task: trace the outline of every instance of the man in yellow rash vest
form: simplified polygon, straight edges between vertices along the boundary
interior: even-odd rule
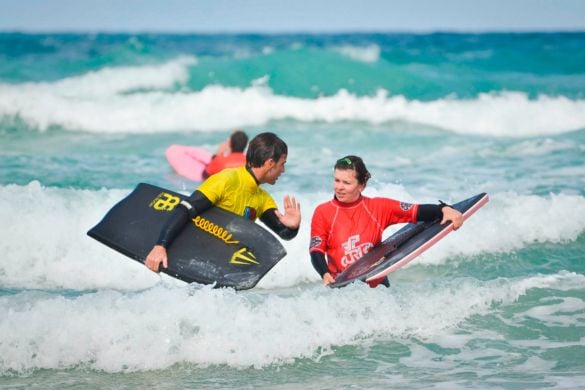
[[[301,220],[300,205],[295,198],[288,195],[284,196],[284,214],[279,211],[275,202],[269,193],[259,186],[265,183],[274,184],[280,175],[284,172],[288,151],[286,143],[273,133],[260,133],[249,143],[246,155],[246,167],[227,169],[208,177],[188,199],[181,202],[173,211],[169,219],[162,229],[159,238],[146,258],[145,265],[154,272],[159,272],[161,266],[167,269],[168,265],[167,249],[188,221],[209,208],[216,206],[252,220],[259,218],[262,222],[283,239],[290,240],[297,235]]]

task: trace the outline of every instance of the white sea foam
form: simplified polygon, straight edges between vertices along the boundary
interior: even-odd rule
[[[131,191],[105,190],[96,191],[48,188],[34,181],[27,186],[10,185],[0,187],[0,219],[13,222],[0,225],[0,236],[5,237],[0,244],[0,249],[10,261],[0,262],[0,286],[19,288],[47,288],[90,289],[96,288],[137,289],[146,288],[158,283],[161,278],[169,283],[175,280],[163,275],[159,277],[133,261],[86,236],[86,232],[98,222],[111,207]],[[417,264],[440,264],[459,256],[470,256],[486,253],[497,253],[515,250],[537,242],[549,242],[556,243],[575,240],[585,229],[585,197],[574,195],[527,196],[511,194],[491,194],[491,201],[470,218],[459,231],[452,233],[416,260]],[[260,281],[258,287],[264,289],[288,287],[308,282],[318,282],[318,277],[309,261],[308,252],[310,223],[305,223],[294,240],[282,242],[289,254]],[[305,210],[312,210],[326,195],[318,193],[310,193],[297,197]],[[400,186],[387,196],[408,201],[412,200]],[[275,199],[281,200],[285,193],[274,192]],[[311,212],[305,212],[306,221],[310,220]]]
[[[579,289],[584,281],[581,275],[563,273],[545,277],[538,276],[521,279],[482,281],[467,279],[452,279],[439,284],[429,281],[394,287],[391,295],[384,289],[371,289],[362,285],[355,285],[339,290],[326,289],[317,285],[300,289],[236,293],[230,289],[198,288],[160,284],[152,288],[131,293],[105,289],[72,296],[35,291],[28,291],[0,297],[0,305],[3,315],[0,319],[0,373],[45,368],[59,369],[83,365],[110,372],[162,369],[184,361],[204,366],[211,364],[226,364],[233,367],[264,367],[268,365],[290,363],[299,358],[319,359],[341,345],[363,345],[365,340],[401,340],[409,343],[413,352],[425,353],[407,340],[414,338],[433,342],[448,337],[470,317],[491,314],[495,308],[511,304],[534,288],[552,288],[569,283]],[[422,362],[405,359],[402,363],[427,366],[434,361],[428,357]]]
[[[11,185],[0,187],[0,219],[13,222],[0,225],[1,250],[7,260],[0,263],[0,286],[16,290],[0,297],[0,373],[19,372],[42,368],[57,369],[84,366],[109,372],[162,369],[184,361],[199,365],[222,364],[237,368],[287,364],[299,358],[318,359],[332,353],[334,347],[348,345],[365,346],[369,339],[377,343],[393,339],[405,344],[420,360],[404,359],[401,364],[434,368],[436,362],[414,339],[461,350],[451,361],[446,357],[445,368],[456,366],[457,358],[490,356],[505,360],[497,351],[479,351],[468,346],[468,341],[477,338],[498,340],[505,337],[494,330],[491,335],[461,334],[456,330],[470,319],[492,314],[499,308],[513,303],[534,289],[581,290],[585,280],[583,275],[567,272],[483,281],[471,278],[428,278],[414,281],[402,280],[393,284],[392,290],[374,289],[358,284],[342,289],[322,288],[307,257],[308,225],[304,225],[297,239],[285,243],[289,254],[270,272],[256,289],[242,292],[189,285],[165,276],[157,276],[140,265],[86,236],[85,232],[130,190],[79,190],[42,187],[37,181],[25,186]],[[494,194],[491,201],[454,235],[457,243],[446,243],[445,253],[461,254],[507,250],[528,243],[571,239],[584,230],[583,221],[585,198],[577,196],[526,197],[512,194]],[[531,318],[553,325],[571,326],[582,321],[583,300],[567,297],[556,300],[544,299],[537,305],[507,320],[513,325]],[[532,227],[498,228],[505,213],[514,224],[516,212],[533,219],[544,217],[547,229]],[[314,193],[301,196],[300,201],[311,208],[324,194]],[[393,190],[396,196],[407,198],[408,194],[397,185]],[[489,243],[476,249],[475,236],[480,236]],[[565,207],[571,210],[573,218],[559,217]],[[537,347],[546,349],[548,341],[539,340]]]
[[[132,289],[149,287],[160,279],[152,274],[141,272],[140,266],[86,236],[86,232],[98,222],[112,206],[130,192],[118,190],[106,190],[96,191],[49,188],[43,187],[37,182],[33,182],[26,186],[11,185],[0,187],[0,219],[13,222],[0,224],[0,232],[4,237],[0,246],[10,261],[3,262],[0,266],[0,285],[4,287],[49,289],[54,288],[80,289],[107,288]]]
[[[460,99],[448,97],[431,101],[409,100],[400,95],[391,95],[382,89],[372,96],[358,96],[342,89],[335,94],[314,99],[277,95],[268,86],[255,84],[245,88],[210,85],[199,91],[188,90],[184,86],[188,79],[189,67],[197,65],[193,57],[182,57],[158,66],[108,68],[53,82],[14,84],[0,84],[0,117],[19,117],[31,126],[42,131],[53,125],[73,130],[101,133],[129,132],[134,133],[223,130],[239,126],[259,126],[275,120],[290,119],[303,122],[324,122],[361,121],[374,124],[390,122],[408,122],[458,133],[492,136],[521,136],[552,135],[585,128],[585,100],[574,100],[561,96],[554,97],[543,95],[533,99],[520,92],[484,93],[473,99]]]

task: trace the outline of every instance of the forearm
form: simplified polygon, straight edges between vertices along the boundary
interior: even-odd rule
[[[156,245],[162,245],[165,249],[169,247],[182,229],[185,224],[189,218],[189,214],[187,209],[181,204],[175,208],[163,227],[160,233],[158,240],[156,241]]]
[[[297,236],[299,228],[289,228],[282,224],[276,214],[276,209],[269,209],[263,213],[263,214],[260,218],[261,221],[275,233],[280,237],[285,240],[290,240]]]
[[[172,212],[172,213],[162,229],[156,244],[168,248],[179,234],[189,219],[193,218],[197,215],[210,208],[212,204],[201,192],[195,191],[187,200],[183,200]]]
[[[310,253],[311,259],[312,264],[314,268],[319,274],[323,279],[324,274],[329,272],[326,259],[324,254],[321,252],[315,251]]]
[[[431,222],[442,219],[443,215],[442,210],[445,207],[450,207],[446,204],[442,202],[438,205],[432,204],[420,204],[418,207],[417,217],[417,221],[427,222]]]

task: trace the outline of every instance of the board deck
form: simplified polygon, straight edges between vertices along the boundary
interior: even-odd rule
[[[253,288],[263,276],[286,255],[285,249],[275,236],[254,222],[227,211],[214,207],[189,221],[168,250],[169,268],[160,270],[180,280],[205,284],[216,283],[216,287],[232,287],[238,290]],[[142,264],[158,238],[162,227],[169,217],[171,211],[187,196],[145,183],[140,183],[133,192],[113,207],[96,226],[89,230],[87,234],[91,237]]]
[[[447,235],[453,230],[452,223],[440,224],[440,220],[432,222],[420,222],[416,224],[408,224],[376,246],[361,258],[352,264],[337,276],[336,281],[329,287],[341,287],[358,280],[367,282],[381,278],[405,265],[421,254]],[[452,206],[463,214],[464,221],[489,201],[488,194],[481,193],[457,203]]]
[[[166,149],[165,153],[167,160],[173,169],[180,175],[194,181],[201,181],[204,179],[203,174],[205,169],[211,160],[212,158],[212,153],[202,148],[179,145],[171,145]]]

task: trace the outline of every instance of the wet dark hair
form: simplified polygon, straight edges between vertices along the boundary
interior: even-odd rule
[[[363,161],[360,157],[352,155],[348,155],[336,161],[334,169],[345,170],[351,170],[355,171],[356,178],[360,184],[365,185],[371,176],[365,165]]]
[[[230,147],[232,152],[243,152],[245,149],[248,141],[248,137],[246,133],[240,130],[236,130],[231,134],[230,139]]]
[[[255,168],[260,167],[268,160],[272,159],[276,162],[284,155],[288,155],[288,148],[286,143],[275,134],[270,132],[266,132],[257,135],[250,141],[246,155],[247,166]]]

